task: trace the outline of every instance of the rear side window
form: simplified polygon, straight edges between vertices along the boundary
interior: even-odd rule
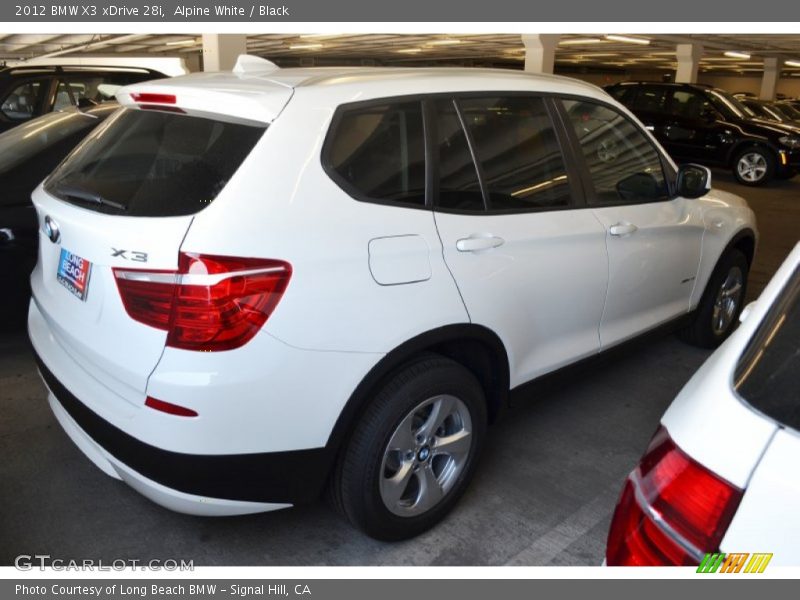
[[[493,212],[513,212],[534,209],[565,207],[570,204],[570,190],[563,158],[550,116],[541,98],[518,96],[466,99],[457,100],[473,141],[488,196],[489,210]]]
[[[266,127],[168,112],[122,109],[89,136],[49,178],[45,186],[48,192],[66,201],[102,212],[132,216],[162,217],[194,214],[215,200],[265,131]]]
[[[564,105],[582,151],[594,188],[594,198],[589,197],[590,203],[603,205],[643,203],[669,199],[669,190],[660,156],[646,135],[624,116],[606,105],[583,101],[564,100]]]
[[[361,106],[344,110],[334,124],[323,152],[325,166],[329,174],[340,186],[357,199],[367,201],[396,203],[421,207],[425,205],[425,144],[422,113],[420,101]]]
[[[20,121],[27,120],[33,117],[41,101],[42,96],[49,80],[39,80],[35,81],[29,81],[17,86],[4,98],[0,104],[0,111],[9,119],[16,121]]]
[[[734,377],[735,388],[740,396],[755,408],[780,423],[800,431],[800,336],[800,268],[798,268],[754,334],[739,362]]]

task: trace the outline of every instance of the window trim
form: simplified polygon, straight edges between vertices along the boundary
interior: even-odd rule
[[[584,198],[588,207],[594,209],[624,206],[636,206],[666,202],[670,202],[678,197],[676,189],[676,180],[677,172],[672,167],[660,149],[654,144],[651,136],[627,114],[612,104],[598,99],[569,94],[553,94],[554,106],[559,115],[563,128],[571,146],[571,151],[577,163],[584,190]],[[644,136],[650,146],[657,155],[667,187],[667,196],[661,199],[638,202],[599,202],[591,173],[584,157],[583,150],[572,125],[563,100],[572,100],[597,104],[611,110],[622,117]]]

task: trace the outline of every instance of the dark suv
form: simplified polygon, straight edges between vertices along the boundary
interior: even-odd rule
[[[35,117],[91,101],[97,102],[113,98],[114,91],[121,86],[148,80],[166,77],[163,73],[149,68],[86,66],[19,66],[0,68],[0,132],[10,129]]]
[[[677,162],[695,162],[711,166],[731,168],[739,183],[752,186],[764,184],[773,178],[788,179],[795,175],[800,165],[800,129],[787,124],[771,122],[757,118],[752,111],[731,95],[722,90],[695,84],[648,82],[626,82],[609,86],[606,91],[634,112]]]

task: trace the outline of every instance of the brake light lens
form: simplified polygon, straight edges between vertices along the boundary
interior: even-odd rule
[[[277,260],[180,253],[178,272],[113,269],[122,301],[129,316],[139,322],[168,332],[166,346],[187,350],[204,351],[231,350],[242,346],[251,340],[271,315],[285,291],[292,273],[289,263]]]
[[[674,444],[666,429],[662,427],[656,433],[638,467],[629,475],[614,514],[608,538],[606,558],[608,565],[698,565],[705,553],[716,551],[741,501],[743,491],[724,480],[694,461]]]
[[[154,93],[142,92],[144,93],[131,93],[131,97],[134,102],[150,104],[176,104],[176,96],[172,94]]]

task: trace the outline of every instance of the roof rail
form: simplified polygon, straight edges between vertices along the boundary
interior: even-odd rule
[[[244,75],[256,73],[262,74],[280,69],[277,65],[271,61],[257,56],[245,54],[239,55],[236,63],[233,69],[233,73],[240,75]]]

